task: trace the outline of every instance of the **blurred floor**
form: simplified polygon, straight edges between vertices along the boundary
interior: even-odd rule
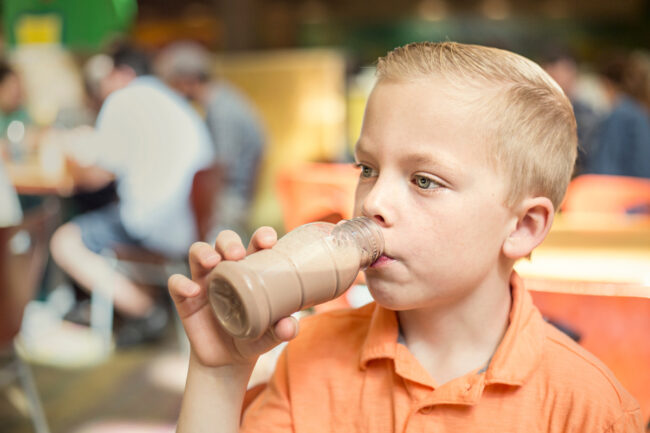
[[[56,368],[31,364],[32,370],[52,433],[157,432],[173,432],[180,405],[187,365],[186,357],[178,351],[178,342],[172,323],[162,341],[154,345],[145,345],[125,350],[117,350],[109,360],[97,366],[71,369]],[[23,414],[24,401],[17,385],[0,391],[0,433],[32,433],[33,429],[28,417]]]

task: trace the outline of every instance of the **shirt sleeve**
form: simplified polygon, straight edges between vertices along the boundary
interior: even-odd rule
[[[287,357],[287,349],[285,348],[278,360],[275,371],[267,387],[250,405],[244,412],[240,432],[244,433],[253,432],[284,433],[293,432],[293,424],[289,394],[288,368]]]
[[[96,124],[96,136],[93,142],[96,154],[95,164],[119,176],[124,169],[124,161],[137,156],[138,147],[134,145],[137,141],[138,136],[142,127],[142,121],[138,126],[137,119],[139,114],[134,103],[131,90],[124,89],[110,95],[102,107],[98,116]]]

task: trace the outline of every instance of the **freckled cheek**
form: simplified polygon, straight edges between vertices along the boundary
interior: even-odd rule
[[[411,246],[410,249],[412,257],[416,257],[421,260],[425,267],[433,267],[437,269],[443,268],[458,261],[463,261],[471,256],[475,245],[475,239],[473,234],[468,233],[467,228],[455,225],[452,221],[447,222],[443,219],[438,219],[437,222],[428,221],[429,229],[423,229],[424,225],[413,225],[418,228],[411,232],[410,238],[406,244]]]
[[[445,250],[453,246],[454,241],[447,238],[444,232],[438,227],[434,228],[430,227],[426,230],[426,226],[413,222],[408,236],[404,237],[402,243],[408,250],[409,255],[420,258],[429,258],[433,260],[438,260]]]

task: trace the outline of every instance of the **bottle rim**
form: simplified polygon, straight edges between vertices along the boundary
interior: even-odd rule
[[[378,224],[370,218],[366,217],[356,217],[346,221],[346,224],[350,224],[358,228],[365,233],[365,239],[368,239],[371,249],[371,259],[368,265],[369,266],[373,263],[383,254],[384,244],[384,240]]]

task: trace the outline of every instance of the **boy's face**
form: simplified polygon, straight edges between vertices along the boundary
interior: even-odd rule
[[[517,218],[504,203],[507,191],[506,180],[496,172],[488,162],[487,146],[482,126],[488,124],[482,119],[477,119],[467,103],[461,102],[476,95],[477,90],[459,91],[451,88],[443,79],[429,78],[414,82],[381,81],[375,88],[369,98],[360,139],[355,153],[362,170],[356,192],[355,214],[372,217],[382,225],[385,239],[385,256],[366,270],[366,278],[373,297],[383,306],[395,310],[403,310],[450,304],[504,272],[508,272],[508,264],[501,251],[504,241],[516,226]]]

